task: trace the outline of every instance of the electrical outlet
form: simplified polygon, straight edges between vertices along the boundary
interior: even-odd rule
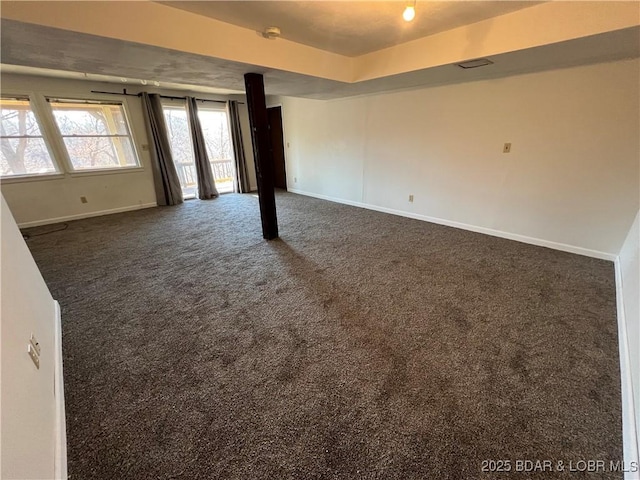
[[[414,199],[414,195],[412,194],[410,194],[409,197],[409,202],[413,203]]]
[[[294,177],[294,183],[297,183],[297,177]]]
[[[87,196],[82,196],[80,197],[81,203],[85,204],[89,202],[88,201],[86,197]]]
[[[503,149],[503,153],[510,153],[511,149],[511,143],[505,143]]]
[[[290,142],[287,142],[286,144],[287,148],[290,148]]]

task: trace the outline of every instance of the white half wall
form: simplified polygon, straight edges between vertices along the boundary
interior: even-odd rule
[[[7,480],[66,478],[66,455],[64,409],[61,356],[61,336],[57,304],[52,297],[26,245],[3,197],[1,203],[1,254],[0,258],[1,326],[1,435],[0,450],[1,466],[0,477]],[[31,334],[35,335],[41,350],[38,370],[27,352]]]
[[[622,247],[616,266],[618,294],[618,315],[619,319],[623,409],[623,426],[625,441],[625,460],[628,465],[635,460],[637,466],[640,459],[640,445],[637,440],[640,432],[640,211],[639,211]],[[630,475],[625,478],[640,479],[640,472],[636,471],[634,475]]]
[[[282,97],[285,139],[290,145],[286,153],[289,190],[452,225],[603,258],[616,258],[640,204],[639,181],[640,138],[639,83],[640,62],[636,59],[503,78],[348,99],[321,101]],[[511,153],[502,153],[503,144],[511,143]]]

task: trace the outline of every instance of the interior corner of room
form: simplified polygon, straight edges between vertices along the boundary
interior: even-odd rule
[[[123,475],[125,463],[104,456],[131,441],[131,472],[151,467],[162,479],[181,474],[159,452],[171,450],[188,474],[199,475],[198,464],[239,479],[244,468],[257,478],[332,474],[341,479],[360,475],[347,452],[387,478],[424,478],[435,473],[474,476],[466,462],[433,447],[433,461],[410,456],[432,444],[474,446],[465,429],[480,436],[492,408],[522,437],[514,446],[535,457],[536,445],[555,445],[582,461],[581,448],[624,460],[626,480],[636,479],[640,429],[640,2],[418,2],[2,2],[0,89],[2,105],[2,422],[2,477],[66,478],[67,454],[72,477],[88,474],[92,461],[104,475]],[[157,98],[183,206],[170,207],[158,194],[158,146],[143,91]],[[260,206],[249,194],[261,189],[260,153],[266,151],[281,220],[281,241],[259,243]],[[111,235],[133,250],[137,234],[176,257],[134,259],[131,269],[101,256],[114,247],[86,244]],[[269,144],[258,149],[243,75],[263,76]],[[196,408],[176,426],[168,396],[181,393],[163,382],[192,380],[215,366],[204,387],[182,399]],[[168,431],[157,435],[170,443],[171,427],[188,448],[153,443],[156,465],[143,458],[131,432],[142,427]],[[542,422],[529,430],[513,416],[527,406],[549,415],[549,423],[569,425],[564,440],[546,438]],[[131,310],[113,312],[114,322],[99,329],[87,316],[90,294]],[[204,235],[211,240],[219,277],[194,279]],[[204,186],[196,157],[198,146],[206,153],[217,199],[205,203],[197,198]],[[218,425],[220,457],[186,432],[187,426],[209,438],[198,419]],[[107,366],[118,372],[123,393],[108,392],[88,377],[89,368],[105,373]],[[163,364],[172,348],[181,355],[154,391],[142,374]],[[444,362],[470,360],[469,371],[449,380],[434,373],[437,355]],[[7,405],[36,418],[52,435],[34,440]],[[88,402],[115,415],[108,425],[121,431],[102,431],[97,417],[79,421],[76,412],[87,412]],[[496,399],[494,405],[457,397],[466,381]],[[433,437],[414,425],[430,414],[435,426],[449,415],[452,437],[434,427]],[[162,398],[147,419],[131,386],[136,378],[147,399]],[[620,379],[608,392],[571,383],[578,378]],[[585,341],[583,352],[574,345],[541,346],[554,332]],[[565,379],[585,410],[571,413],[558,379]],[[151,323],[137,302],[142,294],[158,303]],[[534,388],[557,397],[558,412],[546,411]],[[228,416],[224,427],[208,416],[202,397]],[[599,409],[603,417],[580,426],[576,418]],[[192,303],[154,293],[154,289],[182,292]],[[578,311],[545,310],[563,298]],[[126,411],[114,412],[104,398],[126,402]],[[143,352],[126,340],[153,337]],[[62,360],[74,369],[65,385],[62,392]],[[330,426],[307,407],[312,404],[336,423]],[[491,329],[505,328],[504,344],[498,345]],[[110,341],[123,349],[116,359],[104,346]],[[127,288],[132,293],[126,304],[112,299]],[[505,441],[499,444],[508,458],[518,458]],[[488,455],[498,454],[488,441],[478,448]],[[273,386],[283,396],[280,405],[268,393]],[[241,437],[250,453],[233,450]],[[194,98],[197,120],[190,116],[189,98]],[[64,429],[65,404],[73,425]],[[368,457],[366,446],[388,462]],[[554,368],[560,377],[540,379]],[[509,286],[509,274],[524,282]],[[471,351],[456,353],[455,342]],[[620,437],[607,443],[612,428]],[[603,438],[586,441],[594,430]],[[486,351],[478,342],[487,334]],[[232,398],[244,407],[230,408]]]

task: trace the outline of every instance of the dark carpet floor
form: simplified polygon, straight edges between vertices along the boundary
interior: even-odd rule
[[[66,230],[31,238],[28,243],[53,295],[62,305],[69,467],[70,479],[448,479],[501,478],[622,478],[619,474],[516,473],[516,460],[573,461],[594,459],[621,460],[621,414],[613,264],[607,262],[290,194],[279,194],[277,199],[281,239],[267,243],[261,237],[257,198],[251,195],[227,195],[213,201],[191,201],[177,207],[164,207],[71,222]],[[511,473],[482,472],[483,460],[510,460]]]

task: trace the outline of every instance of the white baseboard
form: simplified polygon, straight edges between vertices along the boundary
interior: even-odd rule
[[[322,195],[292,188],[288,188],[289,192],[317,198],[325,200],[357,207],[405,217],[429,222],[493,236],[567,252],[610,261],[615,261],[617,255],[609,253],[561,243],[488,228],[472,225],[450,220],[418,214],[369,204]]]
[[[640,446],[638,442],[638,435],[635,418],[639,412],[635,412],[628,338],[627,333],[623,291],[623,277],[619,257],[614,261],[615,271],[618,329],[618,335],[620,362],[621,382],[622,412],[623,444],[623,453],[624,463],[627,468],[634,465],[638,467],[640,459]],[[625,472],[625,480],[640,480],[640,471],[634,472]]]
[[[491,229],[433,217],[376,206],[354,201],[341,199],[296,189],[288,188],[289,192],[353,206],[401,216],[462,229],[530,244],[601,259],[613,261],[615,266],[615,272],[619,349],[621,377],[621,382],[624,466],[628,470],[637,469],[640,459],[640,451],[639,439],[635,419],[640,412],[635,412],[633,397],[632,382],[622,286],[622,275],[618,256],[613,254],[531,237]],[[625,471],[625,480],[640,480],[640,471]]]
[[[19,223],[18,227],[22,229],[23,228],[35,227],[75,220],[118,213],[154,207],[156,207],[158,203],[153,203],[141,204],[104,210],[89,212],[66,216]]]
[[[55,480],[67,480],[67,457],[65,408],[63,374],[61,312],[59,303],[55,300],[55,336],[54,340],[55,350],[54,379],[55,417],[55,430],[54,462]]]

